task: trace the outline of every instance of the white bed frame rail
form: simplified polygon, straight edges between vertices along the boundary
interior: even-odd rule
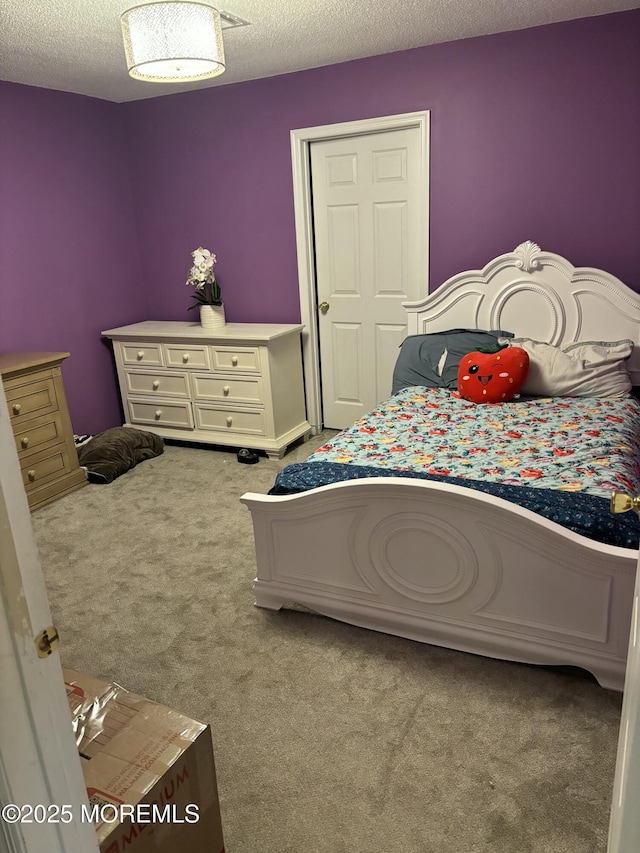
[[[348,623],[449,648],[526,663],[583,667],[595,675],[601,685],[618,691],[623,688],[638,551],[595,543],[516,505],[484,493],[451,484],[391,477],[343,482],[285,498],[249,493],[240,498],[252,512],[257,560],[256,605],[274,610],[292,602]],[[454,328],[500,328],[557,345],[583,340],[619,340],[626,337],[640,345],[640,297],[618,279],[600,270],[573,267],[564,257],[542,251],[529,241],[490,262],[482,271],[465,272],[453,277],[420,303],[407,304],[410,334]],[[640,349],[631,356],[631,374],[640,377]]]
[[[591,671],[602,685],[621,690],[624,676],[636,566],[636,552],[592,542],[507,501],[453,485],[400,478],[348,481],[288,497],[243,496],[253,515],[258,566],[255,593],[257,606],[276,610],[289,601],[356,625],[449,648],[504,659],[537,664],[575,665]]]

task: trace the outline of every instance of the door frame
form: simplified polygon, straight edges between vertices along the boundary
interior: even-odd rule
[[[640,554],[639,556],[634,595],[624,690],[610,818],[607,853],[636,853],[640,840],[640,812],[637,805],[637,792],[640,785]]]
[[[88,804],[81,763],[74,737],[61,664],[58,650],[45,657],[38,656],[35,634],[52,624],[49,606],[3,386],[0,377],[0,684],[0,805],[39,806],[52,821],[10,822],[0,819],[0,847],[14,853],[45,849],[51,853],[98,853],[97,837],[93,823],[81,821],[81,807]],[[67,805],[66,815],[55,809]]]
[[[307,415],[313,434],[319,433],[323,427],[322,416],[321,375],[317,310],[310,157],[310,145],[314,142],[388,131],[419,128],[421,136],[421,209],[422,220],[420,229],[423,278],[422,287],[425,297],[428,293],[429,273],[429,156],[430,110],[415,112],[293,130],[290,133],[293,179],[294,208],[301,320],[304,327],[302,334],[302,347]]]

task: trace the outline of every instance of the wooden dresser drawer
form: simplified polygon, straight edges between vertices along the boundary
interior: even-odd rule
[[[70,473],[77,465],[77,458],[73,459],[66,444],[57,444],[54,448],[46,448],[36,453],[21,457],[20,461],[23,481],[27,492],[58,478],[65,473]]]
[[[10,382],[5,383],[5,391],[12,425],[14,429],[19,428],[19,422],[57,411],[59,407],[53,378],[48,374],[34,381],[29,381],[13,388]]]
[[[131,423],[164,426],[182,429],[193,429],[194,424],[190,402],[177,402],[161,400],[151,402],[129,398],[127,402],[129,410]]]
[[[231,410],[212,408],[194,404],[197,429],[212,430],[222,432],[261,435],[265,435],[265,415],[263,409],[235,409]]]
[[[210,363],[209,348],[205,345],[189,345],[185,346],[179,345],[164,345],[164,350],[167,367],[175,368],[210,369]]]
[[[129,342],[120,344],[121,349],[122,361],[126,365],[164,366],[163,352],[161,343],[154,343]]]
[[[70,353],[24,351],[0,354],[0,375],[7,399],[13,433],[29,507],[33,510],[43,506],[86,485],[87,481],[84,470],[79,467],[60,365]]]
[[[258,348],[242,347],[229,347],[215,346],[212,348],[213,362],[213,367],[215,370],[228,372],[260,372],[260,367],[259,352]]]
[[[37,418],[33,418],[25,422],[18,420],[13,424],[16,447],[20,458],[45,448],[53,446],[65,440],[66,436],[59,411],[54,413]]]
[[[127,370],[125,374],[128,393],[135,395],[155,395],[165,397],[178,397],[187,399],[190,397],[188,377],[185,373],[151,372]]]
[[[203,375],[193,374],[192,381],[195,400],[206,400],[218,402],[230,402],[244,404],[263,404],[261,381],[259,377],[236,375],[223,376],[215,374]]]

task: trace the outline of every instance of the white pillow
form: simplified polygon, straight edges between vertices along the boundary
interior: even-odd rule
[[[527,351],[530,361],[528,376],[520,394],[532,396],[625,397],[631,393],[631,381],[625,363],[634,346],[632,340],[623,340],[615,342],[578,342],[560,347],[526,338],[503,339],[510,345],[520,347]]]

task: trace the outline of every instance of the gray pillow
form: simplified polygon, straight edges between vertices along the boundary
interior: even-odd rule
[[[469,352],[476,351],[497,352],[506,345],[498,343],[498,338],[513,338],[513,333],[501,330],[455,329],[441,332],[409,336],[402,343],[393,374],[392,395],[409,386],[420,386],[457,389],[457,373],[460,359]]]

